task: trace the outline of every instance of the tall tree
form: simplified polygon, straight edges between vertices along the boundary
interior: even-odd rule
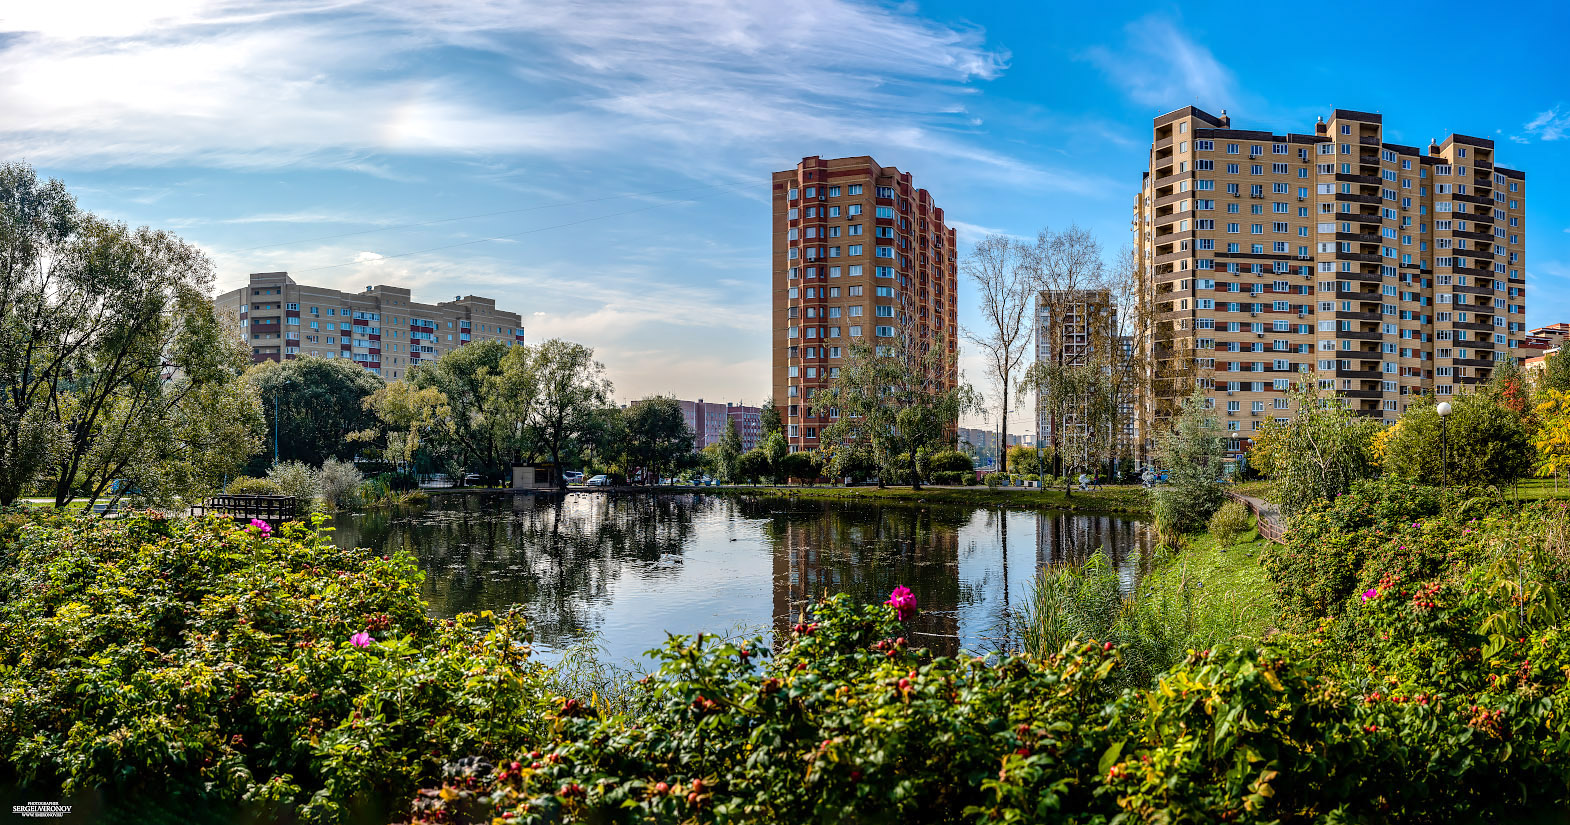
[[[765,438],[770,434],[783,431],[781,417],[772,397],[766,399],[760,411],[761,438]]]
[[[999,450],[1000,471],[1007,473],[1008,414],[1013,392],[1013,380],[1028,350],[1031,335],[1027,324],[1032,292],[1032,272],[1025,264],[1025,257],[1017,243],[1007,236],[994,234],[981,240],[966,258],[961,268],[976,286],[981,324],[977,329],[965,328],[965,337],[981,349],[989,378],[997,385],[1000,411]]]
[[[559,339],[551,339],[528,349],[528,363],[533,372],[535,403],[528,421],[528,433],[533,443],[547,455],[560,471],[564,454],[570,449],[575,451],[588,445],[596,429],[595,411],[609,402],[613,389],[611,382],[605,378],[603,364],[594,360],[592,348]],[[566,483],[558,471],[559,484],[564,488]]]
[[[957,379],[956,355],[941,334],[929,343],[919,340],[909,326],[898,327],[890,344],[853,343],[840,375],[814,402],[815,407],[831,409],[834,422],[823,430],[821,440],[855,450],[869,447],[883,469],[908,471],[913,487],[919,491],[922,482],[917,465],[918,450],[952,448],[952,434],[961,413],[979,407],[975,391]]]
[[[717,446],[716,456],[718,461],[718,475],[728,483],[732,482],[736,473],[736,463],[743,452],[743,444],[734,420],[727,418],[720,442]]]
[[[407,380],[416,387],[437,389],[446,398],[449,413],[426,444],[433,457],[447,473],[460,480],[467,471],[491,477],[500,477],[517,454],[523,437],[518,425],[516,404],[505,403],[495,390],[495,377],[501,373],[501,362],[511,348],[499,342],[482,341],[468,344],[445,355],[432,364],[423,364],[409,371]]]
[[[237,337],[215,314],[210,302],[213,266],[201,252],[169,233],[108,222],[81,211],[59,181],[40,182],[30,166],[0,164],[0,505],[14,501],[31,483],[48,482],[60,507],[82,496],[93,502],[107,493],[131,491],[160,502],[192,497],[250,454],[254,444],[243,427],[255,413],[255,398],[234,385],[248,357]],[[215,452],[212,445],[230,439],[226,449]]]
[[[1554,390],[1565,393],[1570,393],[1570,353],[1562,346],[1559,351],[1546,357],[1544,367],[1536,382],[1536,388],[1540,393],[1550,390]]]
[[[370,443],[398,472],[413,472],[416,467],[417,457],[425,441],[441,421],[446,420],[450,413],[446,398],[435,388],[419,388],[405,380],[398,380],[384,386],[365,399],[364,405],[377,416],[381,426],[357,433],[355,438]]]
[[[298,461],[316,467],[331,458],[350,460],[359,449],[361,433],[378,427],[377,415],[365,405],[371,396],[386,385],[381,378],[350,361],[336,359],[300,358],[283,362],[265,361],[252,367],[245,375],[261,402],[267,422],[266,449],[252,463],[253,474],[259,475],[276,462]]]
[[[683,462],[692,460],[695,436],[687,426],[679,403],[673,398],[657,396],[635,402],[624,410],[625,430],[625,450],[629,469],[635,468],[643,470],[646,483],[657,483],[662,473],[682,468]]]

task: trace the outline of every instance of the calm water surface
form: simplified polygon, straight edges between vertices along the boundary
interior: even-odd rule
[[[1149,538],[1144,523],[1117,517],[1006,511],[969,507],[737,499],[725,496],[570,493],[563,497],[443,495],[426,509],[341,516],[335,523],[338,544],[414,553],[427,573],[423,591],[434,613],[443,617],[466,611],[520,609],[528,616],[543,657],[592,634],[611,660],[647,667],[641,653],[662,643],[667,633],[719,632],[767,635],[793,624],[807,599],[826,593],[848,592],[861,601],[881,601],[899,583],[915,591],[922,611],[914,629],[921,643],[947,653],[992,650],[1006,633],[1007,608],[1019,606],[1038,567],[1107,550],[1130,589]]]

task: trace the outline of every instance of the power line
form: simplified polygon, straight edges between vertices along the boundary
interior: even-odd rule
[[[591,217],[569,222],[512,233],[441,246],[383,256],[369,261],[355,261],[300,270],[299,273],[313,272],[421,254],[511,238],[546,231],[568,227],[599,220],[627,215],[668,206],[693,203],[697,200],[687,200],[668,203],[658,203],[626,211]]]
[[[324,240],[329,240],[395,230],[421,227],[444,223],[518,213],[622,199],[705,189],[725,189],[754,185],[751,181],[729,184],[716,184],[674,188],[641,193],[631,193],[548,204],[419,222],[381,227],[370,229],[261,245],[234,250],[234,252],[245,252]]]

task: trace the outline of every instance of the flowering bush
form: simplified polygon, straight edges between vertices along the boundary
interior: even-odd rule
[[[308,822],[357,821],[435,780],[444,762],[461,755],[494,756],[515,751],[545,734],[542,671],[530,662],[522,620],[501,615],[482,633],[472,615],[444,623],[427,619],[415,560],[403,554],[381,557],[334,547],[312,526],[172,520],[145,514],[118,521],[28,514],[5,517],[0,594],[0,785],[19,786],[32,798],[56,799],[91,792],[148,820],[157,809],[213,811],[219,821],[234,821],[242,808],[251,814]]]
[[[1450,540],[1463,537],[1464,521],[1457,499],[1438,489],[1383,479],[1355,483],[1348,494],[1309,505],[1292,519],[1285,545],[1271,545],[1262,554],[1262,561],[1286,618],[1310,627],[1321,618],[1339,616],[1355,596],[1387,573],[1429,576],[1473,557],[1473,543]]]
[[[1122,656],[1113,644],[1078,639],[1050,657],[933,658],[909,644],[892,604],[854,608],[842,594],[821,602],[771,659],[755,644],[733,644],[702,637],[676,637],[658,654],[663,666],[647,683],[654,709],[635,718],[602,717],[572,701],[559,706],[549,744],[419,792],[411,821],[556,823],[1005,822],[1017,823],[1518,821],[1561,809],[1570,799],[1565,781],[1569,653],[1553,611],[1532,611],[1508,632],[1522,634],[1489,657],[1478,656],[1486,626],[1519,600],[1497,585],[1509,579],[1479,572],[1441,586],[1389,583],[1361,605],[1372,639],[1351,656],[1325,634],[1277,638],[1257,651],[1192,652],[1147,690],[1114,690]]]

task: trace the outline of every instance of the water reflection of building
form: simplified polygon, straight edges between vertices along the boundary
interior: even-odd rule
[[[1036,551],[1038,568],[1084,561],[1098,551],[1106,551],[1114,568],[1118,570],[1125,592],[1133,592],[1143,557],[1147,557],[1152,546],[1148,525],[1121,517],[1073,514],[1041,513],[1037,517]]]
[[[959,649],[958,523],[944,514],[910,507],[882,507],[848,510],[827,505],[777,514],[768,532],[773,552],[773,618],[776,633],[784,637],[811,602],[826,595],[844,592],[860,603],[880,603],[897,584],[909,587],[916,593],[920,610],[911,625],[911,641],[942,655],[955,655]]]

